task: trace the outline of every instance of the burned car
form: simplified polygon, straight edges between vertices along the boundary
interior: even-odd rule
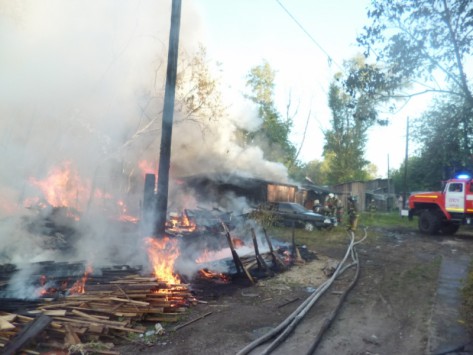
[[[255,213],[262,213],[268,221],[268,218],[273,224],[278,225],[301,227],[308,231],[311,231],[315,229],[325,229],[334,227],[336,224],[335,218],[330,217],[319,214],[307,209],[298,203],[288,202],[268,202],[258,207],[255,211]]]

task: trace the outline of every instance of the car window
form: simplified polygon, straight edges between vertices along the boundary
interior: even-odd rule
[[[291,207],[290,205],[284,204],[280,204],[279,207],[279,211],[284,212],[292,212],[294,211]]]
[[[449,187],[449,192],[462,192],[463,188],[463,184],[461,183],[451,183]]]

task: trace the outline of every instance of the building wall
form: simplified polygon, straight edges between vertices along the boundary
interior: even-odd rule
[[[359,210],[364,211],[366,207],[365,198],[366,187],[364,183],[359,181],[354,181],[356,182],[351,182],[343,184],[335,185],[332,189],[341,201],[344,206],[347,206],[347,200],[348,196],[353,195],[351,196],[356,196]]]
[[[294,202],[296,199],[296,195],[297,187],[295,186],[282,185],[276,184],[268,183],[267,188],[267,200],[270,202],[279,202],[277,201],[286,202]]]

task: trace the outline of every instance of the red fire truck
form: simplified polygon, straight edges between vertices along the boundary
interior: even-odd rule
[[[447,181],[443,190],[438,192],[432,192],[414,193],[409,198],[409,220],[418,215],[418,226],[421,233],[433,235],[439,233],[447,235],[454,235],[462,224],[472,224],[473,220],[473,179],[467,175],[460,175],[455,178]]]

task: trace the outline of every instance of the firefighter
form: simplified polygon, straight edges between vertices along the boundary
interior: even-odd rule
[[[358,219],[358,209],[356,199],[355,197],[350,195],[347,200],[348,202],[347,207],[348,219],[349,221],[348,230],[355,232],[357,227]]]
[[[334,194],[333,193],[329,193],[325,202],[325,205],[326,215],[332,217],[336,217],[336,206],[337,200]]]
[[[321,204],[320,203],[320,202],[318,199],[314,200],[313,209],[313,211],[316,213],[323,213],[322,209],[323,209]]]
[[[338,224],[342,223],[343,209],[343,205],[341,200],[336,196],[335,195],[336,201],[336,216]]]

